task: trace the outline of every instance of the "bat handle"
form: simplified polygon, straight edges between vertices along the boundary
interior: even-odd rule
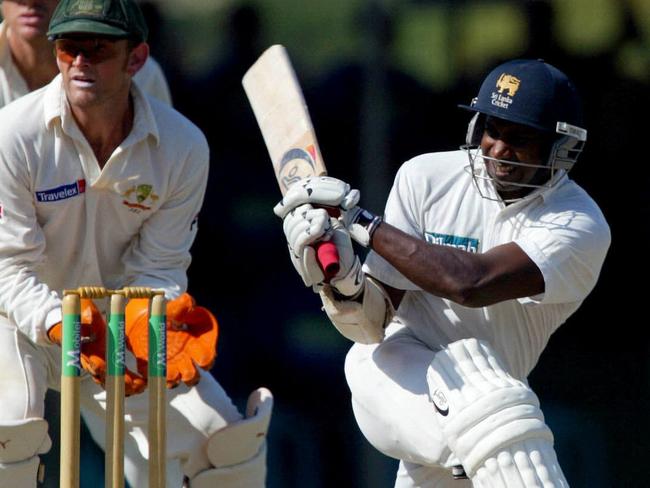
[[[317,260],[325,276],[325,282],[327,283],[340,271],[339,255],[336,247],[332,241],[317,242],[315,245]]]

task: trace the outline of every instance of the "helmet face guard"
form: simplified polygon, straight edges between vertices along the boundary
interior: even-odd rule
[[[485,79],[476,98],[467,106],[460,106],[475,113],[469,124],[465,144],[460,148],[467,152],[469,159],[469,169],[482,196],[507,202],[519,200],[519,198],[509,200],[486,196],[477,180],[489,180],[498,188],[500,181],[489,175],[485,169],[485,161],[490,160],[516,166],[534,167],[548,171],[549,176],[543,184],[503,182],[503,184],[525,188],[550,188],[558,180],[557,173],[570,171],[583,149],[588,132],[580,126],[582,122],[579,97],[573,85],[565,74],[540,60],[513,60],[498,66]],[[511,161],[492,158],[482,154],[480,146],[487,116],[531,127],[553,136],[547,161],[543,164],[521,161]]]
[[[520,198],[507,199],[494,197],[484,191],[483,187],[477,182],[480,180],[489,181],[497,187],[502,184],[514,187],[535,189],[540,188],[550,188],[559,180],[556,176],[558,172],[568,173],[577,160],[583,149],[586,141],[587,131],[579,127],[563,122],[558,122],[556,128],[557,137],[551,145],[547,161],[543,164],[523,161],[514,161],[495,158],[482,154],[480,143],[483,134],[485,119],[485,115],[479,112],[473,116],[468,126],[466,143],[460,147],[467,153],[469,161],[468,170],[472,176],[479,192],[484,198],[503,201],[509,203],[519,200]],[[530,167],[548,171],[548,177],[545,182],[540,184],[528,183],[506,182],[488,174],[485,165],[486,160],[517,166]]]

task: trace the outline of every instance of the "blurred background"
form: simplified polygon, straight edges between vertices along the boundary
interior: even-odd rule
[[[211,173],[190,275],[190,292],[220,318],[219,354],[213,373],[242,409],[249,391],[264,384],[276,395],[269,439],[268,488],[391,488],[397,463],[375,451],[363,438],[353,419],[343,371],[343,360],[350,343],[329,326],[316,295],[304,287],[289,261],[280,224],[271,209],[280,196],[265,147],[241,86],[242,74],[265,48],[277,42],[286,45],[303,86],[328,170],[361,190],[364,206],[380,214],[395,172],[403,161],[422,152],[456,149],[463,142],[469,115],[455,107],[472,99],[486,73],[504,59],[519,57],[542,58],[571,75],[583,96],[590,141],[571,176],[599,202],[612,227],[613,243],[598,285],[582,307],[553,337],[530,379],[555,436],[558,455],[570,483],[577,487],[646,487],[650,474],[650,354],[646,300],[649,268],[647,254],[650,201],[648,159],[645,150],[650,92],[650,1],[646,0],[327,0],[150,0],[141,2],[149,19],[151,51],[166,72],[176,107],[203,129],[211,145]],[[101,459],[86,438],[82,484],[98,486]]]

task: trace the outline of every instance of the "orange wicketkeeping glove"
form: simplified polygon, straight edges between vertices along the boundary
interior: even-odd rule
[[[94,381],[103,386],[105,385],[106,369],[106,323],[101,313],[91,299],[81,299],[81,347],[80,362],[84,370],[88,371]],[[146,387],[146,380],[125,367],[125,395],[130,395],[141,393]],[[48,332],[49,339],[60,346],[62,339],[62,324],[57,322]]]
[[[216,347],[218,335],[218,323],[213,314],[207,309],[196,305],[194,300],[187,292],[177,298],[168,302],[166,308],[167,344],[167,386],[172,389],[182,381],[189,385],[196,384],[200,378],[198,367],[209,371],[216,357]],[[126,344],[136,357],[139,371],[146,379],[148,372],[148,299],[131,299],[126,306]]]

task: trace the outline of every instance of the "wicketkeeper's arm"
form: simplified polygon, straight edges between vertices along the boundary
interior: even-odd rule
[[[196,138],[188,142],[186,152],[179,160],[173,173],[169,175],[170,187],[165,189],[165,195],[158,195],[161,202],[159,207],[152,209],[151,214],[144,222],[123,258],[125,269],[123,286],[142,286],[165,290],[166,299],[176,298],[187,289],[187,270],[191,261],[190,250],[198,232],[198,215],[202,206],[208,178],[209,152],[206,140],[202,135],[196,134]]]
[[[23,156],[15,147],[3,147],[0,153],[0,239],[0,309],[21,331],[35,343],[48,345],[47,329],[61,321],[60,300],[54,291],[40,279],[36,270],[45,258],[46,240],[36,214],[35,196],[32,192],[34,182],[26,164],[21,164]]]

